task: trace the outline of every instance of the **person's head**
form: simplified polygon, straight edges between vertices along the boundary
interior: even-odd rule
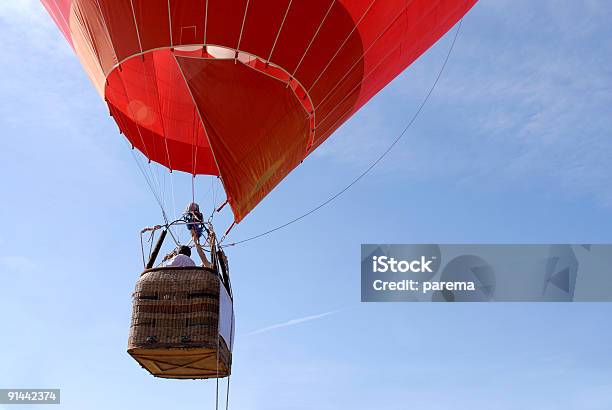
[[[185,255],[189,257],[191,256],[191,250],[189,246],[181,245],[178,250],[178,254],[180,254]]]
[[[188,207],[186,212],[199,212],[199,205],[196,203],[190,203]]]

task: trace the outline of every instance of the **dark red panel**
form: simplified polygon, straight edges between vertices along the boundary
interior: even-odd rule
[[[141,51],[137,29],[134,20],[134,14],[129,0],[96,0],[101,11],[117,57],[119,61],[126,59]],[[93,0],[73,0],[76,2],[81,2],[91,4]]]
[[[243,64],[228,60],[220,60],[177,57],[203,121],[235,218],[238,222],[278,184],[304,157],[308,142],[309,130],[309,119],[292,90],[283,83]]]
[[[282,32],[277,41],[271,61],[282,67],[292,74],[307,50],[308,46],[314,38],[330,7],[335,0],[320,0],[298,1],[294,0],[288,12]],[[351,20],[347,13],[348,20],[344,24],[352,25]]]
[[[270,53],[289,3],[289,0],[250,0],[249,7],[246,17],[242,37],[239,48],[267,60]]]
[[[243,19],[247,3],[247,0],[235,0],[231,1],[225,0],[208,0],[208,17],[206,20],[206,44],[218,45],[233,48],[237,47],[239,37]],[[261,28],[265,30],[270,28]]]
[[[183,45],[203,44],[204,39],[204,29],[206,0],[191,1],[179,0],[170,0],[170,8],[172,27],[172,46]]]
[[[138,30],[143,50],[149,50],[167,46],[169,44],[170,34],[168,12],[168,0],[132,0],[134,7]]]

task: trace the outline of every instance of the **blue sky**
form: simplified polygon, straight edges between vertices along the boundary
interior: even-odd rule
[[[400,144],[372,173],[334,203],[305,220],[268,237],[228,250],[236,299],[237,329],[231,407],[248,410],[305,409],[482,409],[595,410],[612,408],[611,304],[490,304],[456,305],[359,303],[360,243],[612,243],[612,68],[612,5],[605,1],[481,1],[467,16],[448,67],[425,110]],[[61,387],[63,409],[158,408],[214,405],[214,383],[165,381],[152,378],[125,354],[133,285],[141,268],[138,237],[139,228],[159,221],[159,211],[111,118],[68,46],[39,4],[34,0],[4,0],[0,5],[0,35],[5,39],[0,57],[0,142],[2,182],[0,245],[1,388]],[[452,32],[378,95],[294,172],[232,233],[232,240],[247,237],[282,223],[325,200],[367,167],[401,131],[432,83],[452,40]],[[189,199],[188,179],[175,176],[177,208]],[[199,202],[212,204],[211,179],[198,179]],[[228,214],[218,217],[219,226],[228,226]]]

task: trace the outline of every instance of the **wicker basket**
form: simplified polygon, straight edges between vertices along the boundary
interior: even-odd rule
[[[146,270],[137,282],[133,298],[133,311],[127,352],[144,368],[156,377],[184,379],[196,379],[222,377],[230,375],[232,355],[224,338],[219,335],[219,314],[220,286],[223,286],[215,270],[198,267],[166,267]]]

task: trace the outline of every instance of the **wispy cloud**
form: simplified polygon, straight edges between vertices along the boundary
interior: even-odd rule
[[[115,181],[127,175],[138,177],[137,171],[130,162],[122,163],[113,154],[118,151],[123,153],[127,151],[115,124],[108,116],[108,110],[91,85],[75,54],[39,0],[0,0],[0,24],[5,41],[3,51],[0,55],[0,90],[4,98],[0,103],[0,125],[5,137],[0,140],[0,150],[16,154],[2,164],[2,168],[19,169],[26,161],[13,159],[22,156],[46,170],[46,176],[72,180],[79,184],[90,183],[90,174],[65,171],[82,169],[95,170],[98,179],[107,182]],[[57,167],[60,162],[71,166]]]
[[[609,57],[612,53],[611,31],[608,23],[612,15],[608,1],[561,2],[500,1],[479,3],[467,17],[449,64],[429,103],[404,140],[376,170],[394,178],[455,182],[461,186],[477,185],[491,188],[531,186],[538,190],[555,192],[555,196],[594,196],[603,204],[612,205],[612,163],[608,160],[612,154],[612,110],[612,74],[609,67]],[[385,98],[373,100],[358,117],[361,121],[350,122],[322,147],[320,156],[353,165],[358,169],[367,166],[399,132],[432,82],[448,47],[448,36],[383,91]],[[365,120],[367,127],[357,128]]]
[[[321,319],[326,317],[340,312],[345,309],[339,309],[315,315],[307,316],[300,318],[294,319],[284,322],[261,328],[247,333],[247,336],[255,335],[274,330],[291,326],[293,326]]]
[[[23,271],[30,270],[36,267],[36,263],[31,259],[27,257],[21,256],[0,256],[0,267],[1,267],[10,271]]]
[[[533,184],[568,196],[595,195],[603,204],[612,204],[610,189],[612,170],[609,159],[612,154],[612,141],[608,136],[611,127],[612,79],[609,68],[609,56],[612,51],[608,23],[612,11],[599,2],[561,4],[548,2],[523,4],[515,2],[481,4],[481,13],[475,13],[472,27],[466,30],[463,44],[459,46],[456,62],[438,93],[446,108],[454,106],[456,111],[463,114],[463,119],[452,118],[458,128],[449,145],[455,152],[450,158],[469,158],[463,166],[458,160],[444,162],[448,167],[440,167],[466,181],[487,180],[494,184],[528,185]],[[493,22],[490,36],[482,35]],[[585,47],[584,44],[599,44],[599,47]],[[505,17],[513,12],[515,16],[510,20]]]
[[[27,44],[31,48],[23,48],[22,51],[31,51],[32,44],[41,52],[46,48],[53,47],[47,52],[51,53],[63,50],[67,51],[54,30],[57,30],[49,16],[42,5],[39,0],[9,0],[0,2],[0,19],[5,29],[9,29],[9,33],[4,35],[11,41],[4,42],[4,46],[23,46]],[[11,36],[13,29],[16,35]]]

